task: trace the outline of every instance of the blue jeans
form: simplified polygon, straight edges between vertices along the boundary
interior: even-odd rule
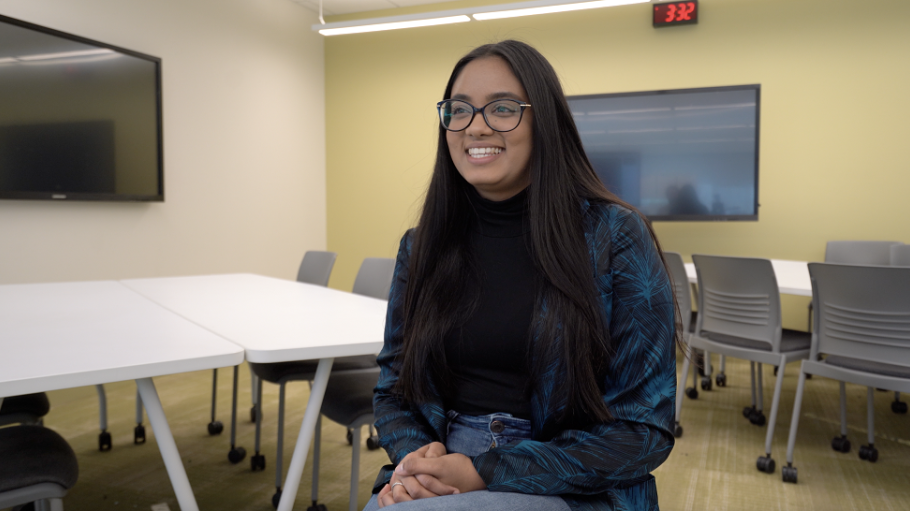
[[[459,453],[471,457],[476,456],[496,447],[531,438],[531,426],[530,421],[513,417],[508,414],[499,413],[482,416],[466,416],[450,410],[447,414],[448,419],[446,449],[448,453]],[[569,507],[560,497],[482,490],[462,494],[436,497],[395,504],[392,509],[396,511],[495,511],[501,510],[546,511],[569,511]],[[363,511],[377,511],[378,507],[377,496],[373,495]]]

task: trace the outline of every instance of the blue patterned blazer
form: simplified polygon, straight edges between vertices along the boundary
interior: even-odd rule
[[[578,430],[554,428],[557,412],[566,406],[554,393],[554,387],[563,381],[555,360],[549,372],[537,382],[531,395],[533,438],[496,448],[473,458],[473,463],[489,490],[561,496],[573,510],[658,510],[655,479],[649,474],[667,458],[675,442],[672,433],[675,407],[676,373],[674,337],[674,307],[670,280],[641,216],[618,205],[585,203],[585,231],[604,320],[616,351],[606,377],[604,399],[615,420]],[[392,391],[399,375],[404,296],[407,284],[412,231],[402,237],[390,295],[384,346],[377,360],[382,370],[374,393],[374,410],[380,443],[394,464],[382,468],[373,490],[377,492],[389,481],[392,469],[410,452],[434,441],[445,443],[446,417],[441,397],[419,406],[402,402]]]

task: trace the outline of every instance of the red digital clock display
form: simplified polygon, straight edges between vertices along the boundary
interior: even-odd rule
[[[670,2],[666,3],[654,4],[653,9],[653,27],[659,27],[687,24],[693,24],[697,23],[698,17],[698,4],[697,0],[690,1]]]

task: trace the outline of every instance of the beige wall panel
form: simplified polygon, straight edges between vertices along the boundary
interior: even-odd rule
[[[0,3],[1,14],[162,58],[163,91],[165,203],[111,203],[24,201],[0,200],[0,283],[82,280],[235,272],[251,272],[293,279],[304,250],[325,248],[324,69],[323,38],[307,28],[317,21],[315,13],[287,0],[5,0]]]

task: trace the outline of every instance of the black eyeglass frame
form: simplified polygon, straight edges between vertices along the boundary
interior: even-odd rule
[[[448,131],[455,132],[465,131],[472,123],[478,112],[480,112],[487,126],[494,131],[503,133],[512,131],[520,125],[525,109],[532,107],[532,105],[521,101],[509,98],[501,98],[492,101],[478,108],[464,100],[452,99],[442,100],[436,104],[437,109],[441,126]],[[490,105],[502,101],[510,101],[518,104],[520,108],[519,119],[515,126],[508,130],[499,130],[493,127],[488,120],[485,112],[485,108]],[[443,104],[451,101],[457,101],[465,104],[469,106],[473,109],[471,117],[465,127],[457,130],[446,127],[443,121],[443,114],[442,110]]]

